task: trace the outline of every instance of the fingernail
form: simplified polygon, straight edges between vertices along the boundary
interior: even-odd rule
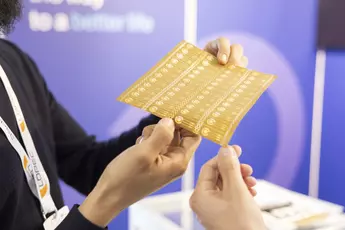
[[[226,157],[237,157],[237,155],[233,147],[229,146],[227,147],[222,147],[219,152],[222,155]]]
[[[240,156],[242,153],[242,148],[240,146],[236,145],[236,149],[237,148],[239,152],[238,155]]]
[[[221,59],[225,64],[227,61],[227,55],[226,54],[222,54]]]
[[[159,123],[165,126],[172,127],[174,126],[174,123],[172,119],[168,118],[164,118],[160,120]]]
[[[242,153],[242,148],[240,146],[236,146],[239,148],[240,153]]]

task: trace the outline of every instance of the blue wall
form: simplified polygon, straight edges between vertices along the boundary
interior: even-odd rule
[[[345,170],[344,164],[345,158],[344,144],[345,130],[345,107],[342,105],[345,97],[345,80],[344,76],[345,72],[345,54],[340,52],[333,52],[327,52],[325,88],[324,103],[324,119],[323,124],[321,160],[320,191],[320,197],[340,204],[345,205],[345,197],[344,193],[345,185],[345,178],[344,180]]]

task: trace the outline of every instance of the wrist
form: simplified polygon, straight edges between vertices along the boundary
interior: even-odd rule
[[[121,200],[116,195],[108,190],[106,185],[97,184],[93,191],[89,194],[81,205],[80,204],[79,210],[85,218],[94,224],[100,227],[105,227],[124,209],[119,206]]]

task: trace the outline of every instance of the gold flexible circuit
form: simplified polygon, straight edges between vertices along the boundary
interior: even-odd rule
[[[220,65],[214,56],[204,51],[189,43],[182,41],[149,71],[119,96],[118,100],[125,103],[142,109],[162,118],[166,117],[173,118],[179,126],[223,146],[228,144],[235,130],[243,118],[256,102],[262,94],[273,82],[277,76],[270,74],[266,74],[228,64],[226,65]]]

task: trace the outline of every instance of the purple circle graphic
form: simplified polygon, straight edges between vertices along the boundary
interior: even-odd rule
[[[278,74],[278,78],[268,90],[268,92],[274,103],[278,118],[278,142],[275,156],[266,179],[272,182],[285,187],[291,186],[298,171],[303,155],[305,136],[305,110],[302,92],[297,77],[289,63],[275,47],[263,39],[252,34],[239,32],[227,32],[225,31],[202,38],[198,44],[202,47],[209,41],[213,40],[221,36],[225,36],[231,39],[231,43],[238,43],[244,46],[245,54],[249,60],[249,68],[259,70],[263,72]]]

